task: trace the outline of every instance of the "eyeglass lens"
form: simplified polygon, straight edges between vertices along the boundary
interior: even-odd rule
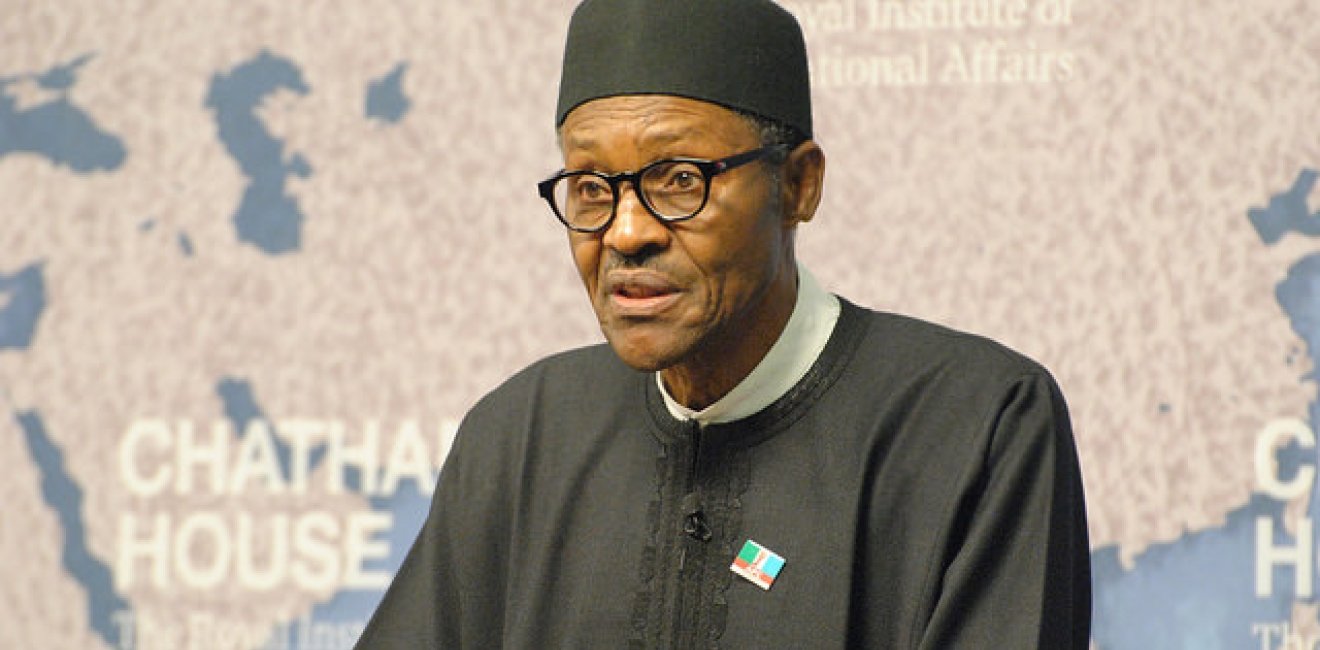
[[[706,197],[707,178],[696,164],[679,161],[662,161],[642,169],[640,177],[640,192],[645,203],[661,218],[676,219],[690,217],[702,208]],[[616,204],[615,189],[604,176],[589,171],[564,176],[555,185],[553,194],[555,203],[565,219],[577,228],[594,228],[608,221]]]

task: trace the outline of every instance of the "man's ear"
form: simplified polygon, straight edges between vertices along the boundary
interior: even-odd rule
[[[825,168],[825,157],[819,145],[812,140],[805,140],[789,153],[782,166],[781,188],[785,222],[785,226],[793,226],[810,221],[814,217],[821,198]]]

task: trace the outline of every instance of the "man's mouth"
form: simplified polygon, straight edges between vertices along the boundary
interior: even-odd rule
[[[622,298],[631,299],[637,299],[652,298],[673,293],[666,289],[648,286],[634,285],[621,285],[616,288],[614,293]]]
[[[646,271],[611,272],[607,280],[607,287],[611,302],[616,313],[623,316],[652,316],[661,312],[672,304],[679,294],[678,288],[666,277],[657,273]]]

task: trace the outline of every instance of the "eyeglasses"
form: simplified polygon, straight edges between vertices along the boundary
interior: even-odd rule
[[[631,183],[643,206],[660,221],[670,223],[692,218],[703,209],[709,198],[711,180],[719,174],[788,149],[787,145],[775,144],[716,160],[674,158],[655,161],[635,171],[612,174],[586,170],[562,171],[538,183],[539,194],[547,201],[557,218],[569,229],[580,232],[597,232],[606,229],[615,217],[622,181]]]

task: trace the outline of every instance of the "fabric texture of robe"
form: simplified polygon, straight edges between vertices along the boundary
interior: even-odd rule
[[[604,344],[559,354],[527,367],[481,400],[466,417],[440,477],[429,518],[358,645],[361,650],[440,648],[864,648],[913,650],[1087,648],[1091,606],[1089,548],[1080,474],[1066,407],[1055,382],[1041,366],[993,342],[909,318],[865,310],[843,300],[842,313],[825,349],[805,377],[770,406],[743,420],[703,427],[676,419],[666,410],[651,373],[632,370]],[[785,566],[767,591],[729,570],[748,538],[784,557]]]

